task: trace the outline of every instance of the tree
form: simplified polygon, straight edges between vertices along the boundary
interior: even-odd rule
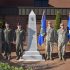
[[[55,31],[56,31],[60,28],[61,18],[61,13],[58,11],[57,10],[56,17],[54,27]]]
[[[54,31],[55,29],[54,33],[55,37],[54,35],[55,39],[56,44],[58,41],[58,36],[57,31],[60,27],[61,19],[61,13],[58,11],[57,10],[56,17],[54,27]]]
[[[4,24],[4,20],[2,19],[0,19],[0,28],[3,28]]]

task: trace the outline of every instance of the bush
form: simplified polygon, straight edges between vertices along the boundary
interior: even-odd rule
[[[4,63],[0,62],[0,70],[25,70],[23,67],[19,67],[11,66],[7,63]],[[26,69],[29,70],[33,70],[29,68],[30,69]]]
[[[0,70],[25,70],[21,67],[17,67],[11,66],[7,63],[4,63],[0,62]]]
[[[54,27],[55,30],[57,31],[60,27],[61,19],[61,15],[59,11],[57,11],[56,16]]]
[[[58,40],[58,36],[57,31],[60,27],[61,19],[61,15],[59,11],[57,11],[55,21],[54,27],[55,31],[55,41],[57,44]]]
[[[4,25],[4,20],[2,19],[0,19],[0,27],[1,29]]]

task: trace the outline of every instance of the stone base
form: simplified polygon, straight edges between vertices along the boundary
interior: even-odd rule
[[[39,51],[25,51],[25,52],[21,59],[18,60],[21,61],[42,61],[43,60],[41,55],[40,55]]]

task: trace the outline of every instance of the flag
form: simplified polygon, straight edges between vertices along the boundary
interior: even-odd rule
[[[43,11],[43,13],[41,21],[41,28],[43,28],[44,35],[46,32],[46,20],[45,11]]]
[[[69,15],[67,27],[68,33],[68,37],[70,40],[70,15]]]
[[[43,13],[41,21],[41,26],[40,33],[38,37],[38,44],[41,46],[44,42],[44,36],[46,32],[46,20],[45,11],[43,11]]]

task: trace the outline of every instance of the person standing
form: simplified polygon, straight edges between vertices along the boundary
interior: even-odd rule
[[[52,24],[49,20],[48,22],[46,35],[46,47],[47,53],[46,51],[47,55],[47,61],[48,59],[52,60],[52,53],[53,49],[54,37],[54,27],[53,29]]]
[[[68,39],[67,36],[67,29],[64,28],[64,24],[62,22],[60,25],[60,29],[57,30],[58,38],[58,55],[60,60],[64,60],[65,56],[65,50]]]
[[[11,42],[12,38],[11,40],[12,36],[11,37],[12,33],[10,27],[9,29],[9,25],[6,21],[5,26],[6,27],[4,31],[5,44],[4,48],[5,54],[4,55],[5,59],[6,59],[10,60],[11,56]]]
[[[23,52],[23,45],[24,35],[24,31],[22,30],[21,25],[17,25],[17,29],[15,30],[16,38],[16,50],[17,60],[22,56]]]

